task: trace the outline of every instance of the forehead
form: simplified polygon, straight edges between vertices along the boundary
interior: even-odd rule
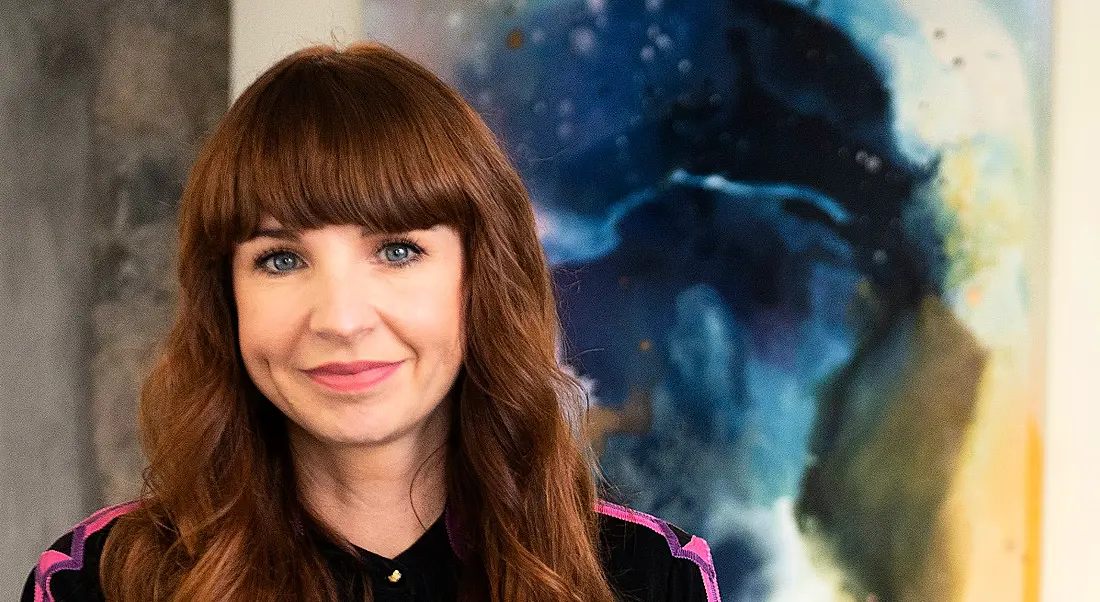
[[[258,227],[262,230],[271,230],[282,229],[282,224],[275,218],[268,214],[264,214],[258,221]]]

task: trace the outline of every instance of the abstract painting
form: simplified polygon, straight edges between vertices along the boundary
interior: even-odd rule
[[[565,332],[562,360],[587,387],[593,404],[586,423],[612,496],[671,521],[711,542],[724,600],[738,602],[1016,601],[1036,600],[1041,432],[1042,224],[1050,6],[1035,0],[728,0],[423,0],[365,3],[366,34],[419,58],[457,88],[491,125],[524,177],[535,205],[541,240],[553,267]]]

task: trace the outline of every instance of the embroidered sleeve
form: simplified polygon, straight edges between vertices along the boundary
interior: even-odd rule
[[[683,561],[674,563],[670,572],[668,588],[668,602],[721,602],[714,566],[709,547],[706,541],[696,536],[691,536],[690,541],[682,547],[680,557]]]
[[[698,536],[691,535],[664,520],[630,508],[600,500],[596,508],[599,513],[648,530],[659,536],[667,547],[662,553],[672,555],[666,556],[667,580],[663,580],[664,572],[651,577],[663,582],[650,589],[650,599],[665,602],[720,602],[717,578],[710,549],[706,541]]]
[[[42,554],[28,578],[20,602],[100,602],[103,598],[98,575],[99,557],[108,526],[117,518],[135,507],[137,503],[129,503],[100,510],[79,524],[59,539]]]

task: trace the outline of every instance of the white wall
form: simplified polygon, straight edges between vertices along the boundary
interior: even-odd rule
[[[1046,421],[1046,467],[1042,598],[1043,602],[1100,601],[1100,392],[1096,384],[1100,369],[1100,195],[1097,191],[1097,177],[1100,173],[1100,36],[1100,4],[1093,0],[1063,0],[1055,6],[1052,160],[1053,191],[1049,309],[1048,401]]]
[[[1100,41],[1100,4],[1092,0],[1062,0],[1055,8],[1055,26],[1052,230],[1050,255],[1048,401],[1045,432],[1046,466],[1042,596],[1044,602],[1075,602],[1100,599],[1100,393],[1094,383],[1100,370],[1100,198],[1095,180],[1100,171]],[[231,59],[231,87],[233,98],[264,68],[298,47],[317,42],[349,42],[363,32],[363,0],[273,1],[233,0]]]
[[[282,57],[301,47],[321,43],[343,44],[357,39],[362,35],[364,14],[361,0],[233,0],[231,18],[231,63],[230,96],[233,100],[265,69]]]

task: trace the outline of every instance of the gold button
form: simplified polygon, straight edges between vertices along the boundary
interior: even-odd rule
[[[401,579],[402,575],[398,570],[394,570],[392,574],[391,574],[386,578],[392,583],[397,583]]]

